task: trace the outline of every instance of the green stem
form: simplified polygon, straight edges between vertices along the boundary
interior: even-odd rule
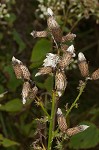
[[[66,114],[66,119],[67,117],[73,108],[73,106],[74,108],[76,104],[83,92],[86,86],[87,82],[85,82],[80,88],[79,93],[75,100],[72,104],[70,108],[69,109]]]
[[[50,121],[49,130],[48,145],[48,149],[46,150],[51,150],[52,142],[53,131],[54,123],[54,117],[56,112],[55,111],[56,98],[56,94],[53,90],[52,100],[52,104],[51,115]]]
[[[42,103],[43,102],[39,102],[39,104],[44,112],[48,117],[49,121],[50,120],[50,116],[44,107]]]

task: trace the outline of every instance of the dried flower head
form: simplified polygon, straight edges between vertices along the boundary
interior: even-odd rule
[[[67,125],[65,117],[64,117],[60,108],[58,108],[57,113],[57,119],[60,130],[64,133],[66,133],[67,127]]]
[[[84,77],[88,77],[89,75],[89,71],[88,64],[85,57],[83,53],[80,52],[78,55],[78,63],[79,69],[81,73],[82,76]]]
[[[55,68],[57,65],[59,61],[59,56],[55,54],[49,53],[47,53],[46,58],[43,62],[44,62],[43,65],[45,67],[49,66],[53,68]]]
[[[62,42],[65,42],[75,40],[73,39],[77,36],[76,35],[72,33],[68,33],[67,35],[62,37]]]
[[[48,36],[48,32],[46,31],[32,31],[31,34],[34,38],[39,37],[47,37]]]
[[[56,73],[55,78],[55,88],[57,92],[59,97],[61,96],[67,85],[67,82],[66,77],[63,71],[58,70]]]
[[[23,79],[21,78],[28,80],[30,80],[30,73],[27,67],[19,60],[14,57],[12,59],[13,70],[14,69],[16,77],[19,79]]]
[[[68,136],[72,136],[78,133],[82,132],[88,128],[90,127],[86,125],[80,125],[72,128],[67,129],[66,133]]]
[[[48,17],[47,22],[49,30],[51,33],[55,41],[60,42],[61,42],[62,36],[62,32],[59,25],[56,21],[54,17],[53,11],[49,8],[47,9],[48,15]]]
[[[99,67],[97,70],[92,73],[91,78],[92,80],[96,80],[99,79]]]
[[[72,57],[75,57],[74,48],[74,46],[72,45],[70,46],[69,46],[65,53],[63,55],[60,62],[59,63],[60,68],[63,69],[67,67],[71,62]]]
[[[35,78],[36,76],[48,74],[52,72],[52,67],[48,66],[49,67],[44,67],[40,68],[39,72],[37,74],[36,72]]]

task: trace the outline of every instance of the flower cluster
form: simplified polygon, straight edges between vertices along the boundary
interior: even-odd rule
[[[48,17],[47,21],[48,29],[49,29],[47,33],[47,31],[34,31],[30,34],[35,38],[36,37],[45,37],[49,35],[51,35],[52,38],[54,43],[56,44],[56,47],[54,47],[58,50],[61,49],[62,54],[61,56],[57,54],[49,53],[46,55],[46,59],[43,62],[43,67],[39,69],[39,71],[35,76],[43,75],[51,73],[54,73],[55,75],[55,88],[57,93],[59,97],[63,95],[62,94],[65,90],[67,83],[65,72],[66,66],[67,68],[72,61],[72,58],[75,57],[75,50],[73,45],[69,46],[65,43],[68,41],[73,41],[76,36],[75,34],[71,33],[70,33],[65,36],[62,35],[62,33],[61,29],[59,25],[55,19],[53,11],[49,8],[47,10]]]
[[[24,83],[23,82],[22,96],[22,100],[23,104],[25,104],[28,98],[29,99],[34,99],[38,91],[38,89],[35,84],[31,79],[31,75],[28,69],[21,61],[17,59],[13,56],[12,61],[13,68],[17,79],[23,79]]]
[[[8,10],[6,4],[0,3],[0,17],[1,19],[7,17],[11,16],[10,15],[8,12]]]

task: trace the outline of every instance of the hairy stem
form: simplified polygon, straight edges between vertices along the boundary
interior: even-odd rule
[[[54,90],[53,93],[52,98],[52,102],[51,115],[49,128],[49,132],[48,143],[48,149],[46,150],[51,150],[52,142],[53,131],[54,127],[54,124],[55,112],[56,114],[55,110],[56,98],[56,94]]]
[[[82,94],[86,86],[87,82],[84,82],[82,86],[80,87],[78,96],[77,96],[75,100],[72,104],[70,108],[68,110],[66,114],[66,119],[67,117],[73,108],[74,107],[75,107],[77,102]]]

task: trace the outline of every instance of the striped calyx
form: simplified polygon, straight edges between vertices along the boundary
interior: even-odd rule
[[[57,118],[59,129],[64,133],[66,133],[67,127],[67,125],[65,117],[64,117],[60,108],[58,108],[57,113]]]
[[[35,77],[41,75],[43,75],[48,74],[52,72],[52,67],[48,66],[46,67],[44,67],[40,68],[38,73],[36,73]]]
[[[48,32],[46,31],[32,31],[31,34],[34,38],[39,37],[47,37],[48,36]]]
[[[78,63],[79,69],[81,73],[82,76],[84,77],[88,77],[89,75],[89,71],[88,64],[85,57],[83,53],[80,52],[78,55]]]
[[[38,88],[36,86],[32,86],[28,81],[26,82],[24,82],[22,92],[22,101],[24,105],[28,99],[34,99],[38,91]]]
[[[67,67],[71,62],[72,57],[75,57],[74,48],[74,46],[72,45],[68,47],[68,48],[63,55],[60,62],[59,63],[60,68],[63,69]]]
[[[92,73],[91,78],[92,80],[96,80],[99,79],[99,67],[97,70]]]
[[[62,42],[65,42],[75,40],[73,39],[77,36],[76,35],[72,33],[68,33],[67,35],[62,37]]]
[[[59,70],[56,72],[55,79],[55,88],[57,92],[59,97],[61,96],[67,85],[67,82],[66,77],[63,71]]]
[[[67,129],[66,133],[68,136],[72,136],[78,133],[82,132],[88,128],[90,126],[84,125],[80,125],[72,128]]]
[[[15,74],[18,79],[23,79],[30,80],[30,73],[27,67],[19,60],[14,57],[12,59],[12,63]]]

